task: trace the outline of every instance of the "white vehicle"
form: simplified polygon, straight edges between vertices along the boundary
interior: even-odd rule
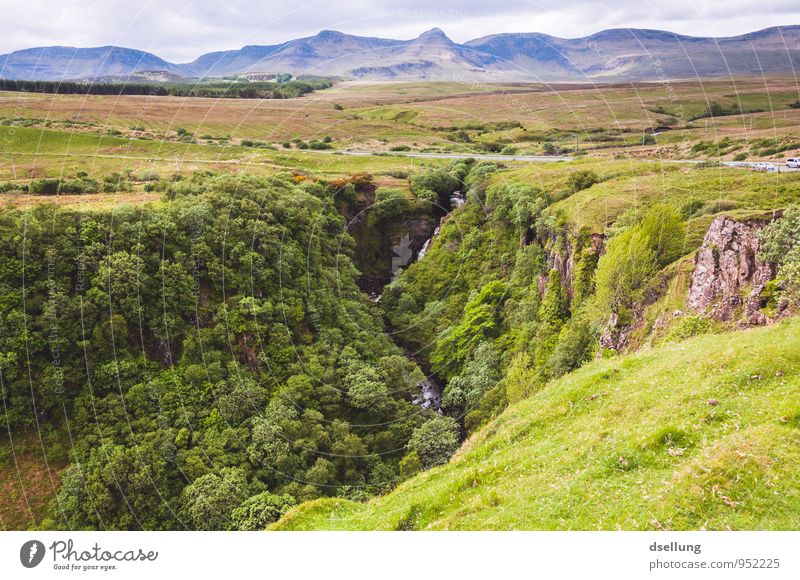
[[[800,158],[790,158],[786,160],[786,166],[789,168],[800,168]]]
[[[771,163],[759,162],[754,165],[754,169],[757,171],[766,172],[778,172],[778,167]]]

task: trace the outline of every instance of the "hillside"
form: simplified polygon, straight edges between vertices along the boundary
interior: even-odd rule
[[[418,475],[386,495],[361,504],[340,499],[320,499],[295,508],[273,527],[279,530],[326,529],[497,529],[710,529],[797,529],[800,524],[800,393],[800,321],[794,320],[774,326],[729,334],[703,336],[622,357],[591,363],[552,383],[533,396],[508,408],[499,418],[468,439],[450,463]]]
[[[83,48],[53,47],[27,49],[0,56],[0,77],[19,80],[67,80],[129,75],[140,72],[161,70],[187,77],[215,77],[248,73],[283,73],[320,75],[384,81],[414,80],[507,81],[565,81],[652,80],[740,76],[754,74],[792,74],[800,65],[800,26],[782,26],[733,37],[720,38],[687,36],[664,31],[627,28],[602,31],[584,38],[564,39],[538,33],[496,34],[459,44],[453,41],[440,29],[434,28],[413,39],[400,40],[355,36],[336,31],[324,30],[313,36],[293,40],[277,45],[251,45],[241,49],[204,54],[188,64],[169,63],[150,53],[119,47]]]

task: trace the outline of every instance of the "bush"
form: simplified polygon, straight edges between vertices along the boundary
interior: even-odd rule
[[[278,495],[267,492],[263,492],[247,499],[237,508],[232,513],[233,529],[244,531],[258,531],[263,530],[270,524],[276,521],[292,507],[297,503],[291,495]]]
[[[213,473],[209,473],[197,479],[185,488],[183,495],[186,513],[193,530],[228,530],[233,528],[231,513],[246,497],[248,487],[245,472],[239,468],[226,467],[221,470],[219,475]]]
[[[574,193],[586,189],[599,182],[599,178],[595,172],[590,170],[580,170],[570,174],[567,182],[569,190]]]
[[[401,217],[409,208],[409,202],[404,191],[397,189],[390,189],[380,188],[376,191],[373,209],[378,219],[385,220],[389,220]]]
[[[441,170],[432,170],[422,173],[418,173],[409,177],[409,186],[413,194],[421,199],[425,199],[434,203],[447,204],[449,196],[460,188],[461,184],[459,180],[448,172]]]
[[[680,341],[708,332],[710,325],[710,321],[704,316],[690,314],[682,317],[672,326],[666,338],[667,341]]]
[[[760,243],[759,259],[778,264],[778,278],[781,288],[781,296],[797,302],[797,298],[800,293],[800,206],[791,206],[785,210],[783,217],[770,223],[762,229],[759,235]]]
[[[454,418],[446,416],[436,416],[414,430],[407,447],[410,453],[416,453],[419,458],[422,468],[426,469],[446,463],[459,447],[459,427]]]
[[[561,331],[556,348],[547,362],[547,373],[550,378],[557,378],[578,368],[584,363],[590,360],[594,352],[598,337],[593,331],[590,323],[582,316],[576,314]]]
[[[313,150],[328,150],[333,148],[328,142],[323,142],[314,140],[314,141],[309,142],[308,147]]]
[[[596,276],[596,288],[595,305],[599,308],[598,317],[605,319],[613,313],[619,314],[621,324],[627,323],[628,308],[642,299],[641,292],[645,285],[655,273],[678,257],[683,250],[685,239],[685,227],[677,212],[668,206],[658,205],[649,209],[641,222],[627,229],[609,240],[606,253],[599,261]]]
[[[468,360],[482,342],[491,340],[499,334],[499,325],[500,307],[507,297],[507,288],[501,281],[494,281],[485,285],[477,295],[465,307],[463,316],[459,322],[443,331],[438,338],[435,349],[431,355],[431,362],[436,372],[445,377],[453,375],[457,366]]]

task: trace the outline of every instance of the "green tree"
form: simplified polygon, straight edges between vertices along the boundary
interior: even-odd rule
[[[425,469],[446,463],[459,447],[459,426],[452,417],[444,416],[436,416],[425,423],[414,431],[408,443],[408,451],[418,455],[422,466]]]
[[[263,530],[270,524],[276,521],[296,504],[296,500],[288,494],[279,495],[268,492],[263,492],[245,500],[240,506],[233,510],[231,517],[233,529],[244,531],[254,531]]]
[[[790,299],[792,303],[796,303],[800,294],[800,206],[794,205],[787,208],[782,217],[767,224],[759,234],[760,247],[758,257],[762,260],[778,264],[778,278],[781,289],[781,296]]]
[[[234,529],[236,522],[232,517],[232,512],[249,496],[249,487],[244,471],[237,468],[222,468],[218,474],[210,473],[199,478],[186,487],[183,493],[184,509],[192,528],[196,530],[227,530]]]

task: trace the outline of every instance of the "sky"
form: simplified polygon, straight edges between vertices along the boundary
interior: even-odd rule
[[[251,44],[268,45],[315,34],[324,28],[365,36],[402,39],[412,38],[433,27],[439,27],[458,43],[490,34],[506,32],[540,32],[567,38],[581,37],[604,29],[620,27],[652,28],[699,36],[730,36],[777,25],[800,24],[800,1],[796,0],[494,0],[212,0],[3,0],[0,28],[0,54],[29,47],[57,45],[88,47],[114,45],[145,50],[173,62],[187,62],[206,52],[239,48]]]

